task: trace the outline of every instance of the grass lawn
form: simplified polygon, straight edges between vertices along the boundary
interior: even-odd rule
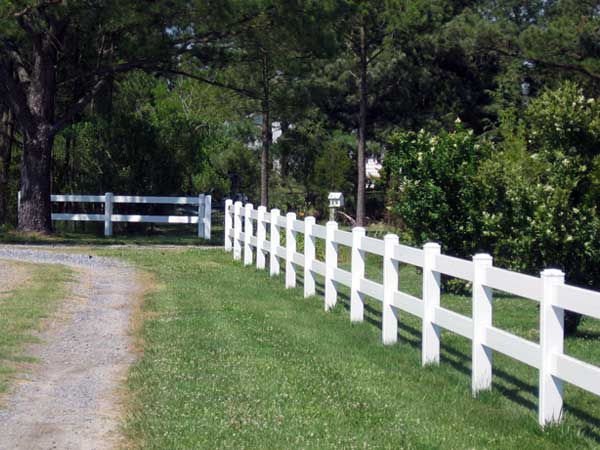
[[[16,232],[13,228],[5,227],[0,227],[0,244],[48,245],[63,245],[86,246],[115,245],[215,245],[222,244],[223,236],[223,230],[222,226],[213,227],[211,240],[202,239],[197,237],[197,226],[189,225],[156,226],[136,232],[119,231],[118,224],[114,224],[113,236],[107,238],[103,234],[103,224],[86,224],[86,230],[74,231],[72,226],[60,224],[52,235]]]
[[[63,298],[66,292],[66,283],[71,277],[72,273],[67,267],[52,265],[17,263],[26,267],[29,274],[25,283],[11,291],[3,294],[0,298],[0,393],[6,392],[11,378],[23,363],[35,362],[23,352],[25,346],[38,340],[32,333],[40,329],[42,319],[49,317],[55,310],[59,300]]]
[[[365,323],[352,325],[347,314],[348,299],[342,294],[335,311],[324,313],[322,297],[303,299],[301,288],[285,290],[282,279],[269,279],[268,274],[232,261],[231,255],[216,249],[142,250],[128,249],[98,249],[101,254],[123,257],[155,275],[158,289],[147,296],[144,307],[145,321],[140,331],[145,351],[129,376],[132,404],[124,428],[134,448],[153,449],[275,448],[478,449],[589,449],[600,447],[600,399],[568,385],[566,392],[566,418],[564,424],[542,433],[537,424],[537,371],[495,354],[493,391],[473,400],[470,393],[470,341],[444,332],[441,366],[422,368],[420,364],[420,322],[402,313],[399,345],[384,347],[380,342],[380,319],[378,303],[369,300]],[[537,339],[537,306],[532,302],[499,296],[495,304],[495,324],[533,340]],[[590,320],[584,322],[580,335],[567,341],[567,352],[600,364],[600,324]],[[402,267],[401,288],[418,295],[421,278],[413,268]],[[458,296],[443,296],[445,307],[470,314],[470,298]],[[368,265],[372,279],[382,276],[375,258]]]

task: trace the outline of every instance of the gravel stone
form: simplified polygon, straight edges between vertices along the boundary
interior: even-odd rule
[[[118,427],[120,423],[121,399],[119,390],[125,379],[128,368],[135,360],[131,338],[128,334],[133,299],[140,289],[136,271],[121,261],[84,254],[49,252],[35,249],[0,245],[0,258],[38,263],[61,264],[74,268],[77,275],[71,294],[63,303],[58,314],[48,321],[47,329],[40,334],[42,343],[31,346],[26,353],[41,361],[32,370],[24,374],[17,383],[0,413],[0,450],[92,449],[97,450],[116,448],[120,441]]]

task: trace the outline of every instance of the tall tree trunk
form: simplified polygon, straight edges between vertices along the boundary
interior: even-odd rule
[[[365,226],[365,198],[366,176],[365,159],[366,137],[368,100],[367,93],[367,65],[368,65],[365,27],[361,25],[360,30],[360,47],[359,62],[360,92],[359,129],[358,135],[357,158],[357,185],[356,208],[356,226]]]
[[[6,223],[8,214],[9,196],[9,177],[13,143],[14,135],[14,126],[9,108],[4,109],[0,104],[0,224]]]
[[[36,46],[30,84],[27,94],[27,101],[30,112],[30,120],[23,130],[23,154],[21,176],[21,206],[19,210],[19,230],[47,233],[52,232],[51,210],[51,162],[55,131],[53,126],[55,115],[56,93],[56,73],[57,49],[55,38],[48,34],[43,37]]]
[[[24,133],[23,154],[21,173],[21,205],[19,211],[19,230],[30,232],[52,232],[50,195],[51,191],[51,154],[54,139],[50,127],[42,125],[32,133]]]
[[[261,181],[260,190],[261,197],[260,202],[261,206],[268,207],[268,195],[269,173],[270,166],[269,161],[270,148],[272,141],[272,128],[270,115],[269,62],[268,53],[264,50],[263,57],[262,79],[263,91],[261,106],[262,112],[262,137],[261,160]]]

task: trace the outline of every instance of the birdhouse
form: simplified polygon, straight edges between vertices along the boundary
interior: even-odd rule
[[[342,193],[340,192],[332,192],[328,194],[329,206],[331,208],[340,208],[344,206],[344,197]]]

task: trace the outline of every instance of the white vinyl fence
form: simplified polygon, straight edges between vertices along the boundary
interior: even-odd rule
[[[88,214],[52,213],[52,221],[91,221],[104,222],[104,236],[112,236],[112,222],[149,223],[185,224],[197,224],[198,237],[210,239],[211,235],[212,200],[211,195],[200,194],[196,197],[169,197],[113,195],[111,192],[104,195],[51,195],[51,202],[92,203],[104,203],[104,214]],[[162,216],[156,215],[113,214],[113,204],[157,204],[190,205],[197,206],[197,215],[190,216],[174,215],[166,215]],[[18,203],[20,206],[20,191]]]
[[[564,309],[600,319],[600,293],[564,284],[564,273],[555,269],[544,270],[539,278],[493,267],[491,255],[478,253],[471,261],[443,255],[438,243],[429,243],[420,249],[399,244],[399,237],[389,233],[383,240],[367,237],[364,228],[356,227],[350,232],[339,230],[336,222],[328,222],[326,226],[316,224],[314,217],[306,217],[304,221],[297,220],[294,212],[282,217],[278,208],[268,212],[264,206],[254,210],[253,205],[227,200],[225,204],[225,249],[233,252],[234,258],[261,269],[268,267],[271,275],[279,274],[280,260],[285,261],[285,283],[287,288],[296,287],[296,270],[304,270],[304,297],[315,296],[315,278],[317,274],[325,277],[325,310],[336,306],[338,285],[349,286],[351,294],[350,317],[353,322],[363,321],[363,299],[366,295],[382,302],[382,341],[387,345],[397,342],[399,313],[406,312],[422,319],[422,365],[437,364],[440,359],[440,329],[449,330],[472,341],[472,394],[492,388],[492,351],[497,351],[539,370],[539,396],[538,419],[541,426],[560,422],[563,408],[563,382],[569,382],[600,397],[600,368],[564,354]],[[536,343],[497,328],[492,325],[493,303],[492,288],[540,303],[540,341]],[[472,282],[472,318],[444,308],[440,305],[440,274]],[[423,299],[398,291],[399,263],[409,264],[423,269]],[[365,253],[383,256],[383,285],[365,278]],[[351,246],[351,271],[342,270],[338,265],[338,245]],[[325,262],[316,260],[316,239],[325,240]],[[296,252],[296,235],[304,233],[304,254]],[[280,245],[280,234],[285,232],[285,247]],[[266,240],[267,225],[270,232],[270,241]]]

